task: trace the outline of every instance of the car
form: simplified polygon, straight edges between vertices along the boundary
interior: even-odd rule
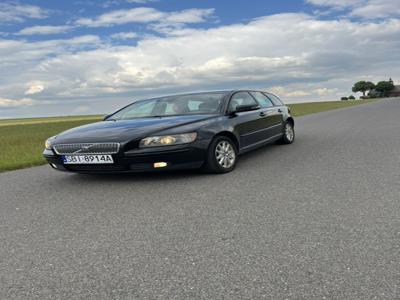
[[[214,173],[227,173],[235,168],[239,155],[273,142],[284,144],[292,144],[295,138],[294,121],[289,108],[275,94],[253,90],[229,90],[175,95],[136,101],[113,113],[104,117],[103,121],[82,126],[68,130],[48,139],[45,143],[44,155],[51,167],[57,170],[81,173],[138,172],[157,170],[169,170],[198,168]]]

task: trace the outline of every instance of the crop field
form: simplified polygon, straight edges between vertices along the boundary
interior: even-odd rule
[[[45,161],[42,155],[45,140],[49,137],[71,128],[101,120],[102,116],[78,116],[22,119],[8,119],[0,120],[0,135],[1,139],[0,148],[0,172],[45,164]],[[299,116],[322,111],[347,107],[372,102],[372,100],[364,100],[362,101],[350,101],[322,102],[293,104],[289,105],[294,116]]]

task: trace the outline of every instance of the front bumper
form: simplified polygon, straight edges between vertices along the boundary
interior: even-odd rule
[[[61,171],[81,173],[113,173],[136,172],[160,171],[167,170],[190,169],[200,168],[206,159],[206,148],[184,145],[159,148],[136,149],[126,152],[113,155],[114,164],[97,164],[93,165],[75,164],[63,164],[61,156],[56,154],[53,150],[44,150],[43,155],[46,159],[52,168]],[[155,168],[154,164],[158,162],[166,162],[167,166],[160,168]]]

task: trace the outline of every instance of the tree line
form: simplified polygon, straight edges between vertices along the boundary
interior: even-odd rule
[[[354,84],[352,88],[352,92],[356,93],[357,92],[361,92],[363,95],[359,98],[362,99],[371,98],[382,97],[386,97],[390,91],[394,89],[395,87],[392,79],[389,79],[389,81],[381,81],[376,84],[372,82],[368,81],[359,81]],[[341,100],[354,100],[355,98],[354,96],[351,96],[347,97],[342,97]],[[375,93],[371,93],[371,91],[375,91]],[[368,92],[368,96],[366,96],[367,91]]]

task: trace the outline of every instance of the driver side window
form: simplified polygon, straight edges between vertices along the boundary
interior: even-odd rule
[[[229,112],[233,112],[236,111],[237,106],[244,105],[258,105],[258,104],[254,98],[247,92],[239,92],[235,94],[234,94],[231,99],[229,104],[228,109]]]

